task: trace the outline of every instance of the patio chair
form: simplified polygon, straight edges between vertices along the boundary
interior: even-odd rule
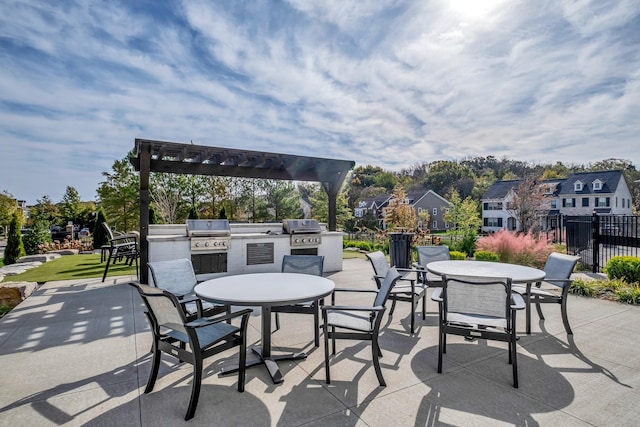
[[[322,276],[323,268],[324,256],[312,255],[284,255],[282,263],[281,271],[287,273],[298,273]],[[293,305],[277,306],[272,306],[271,311],[275,313],[276,329],[280,329],[279,313],[295,313],[310,314],[314,316],[314,343],[315,347],[319,347],[319,330],[320,326],[319,317],[319,309],[320,301],[316,300]]]
[[[439,276],[429,272],[426,270],[426,266],[429,262],[440,261],[446,261],[450,260],[450,254],[449,247],[445,245],[433,245],[431,246],[417,246],[416,249],[417,250],[418,262],[413,263],[413,267],[419,270],[418,277],[419,281],[431,287],[442,287],[442,278]]]
[[[462,336],[466,338],[492,340],[507,342],[509,351],[509,362],[512,366],[514,388],[518,388],[517,356],[516,341],[516,311],[525,308],[525,303],[520,295],[511,291],[511,278],[495,278],[464,276],[445,276],[443,278],[443,286],[435,289],[431,298],[439,303],[439,340],[438,373],[442,373],[443,354],[446,353],[446,338],[447,334]]]
[[[543,282],[538,282],[535,287],[530,287],[530,293],[528,296],[526,287],[519,285],[513,287],[514,291],[524,296],[528,305],[526,310],[530,310],[530,305],[532,302],[536,304],[536,308],[540,319],[544,321],[544,316],[541,309],[541,304],[546,303],[555,303],[561,305],[561,314],[565,330],[569,336],[573,334],[569,324],[567,309],[567,299],[572,280],[570,276],[580,257],[564,254],[554,252],[549,255],[543,269],[547,273]],[[530,333],[530,325],[528,321],[527,328],[527,333]],[[553,290],[558,288],[560,289],[560,294]],[[546,289],[542,288],[542,284],[546,285]]]
[[[194,416],[198,402],[202,379],[203,360],[209,357],[239,345],[238,391],[243,393],[245,382],[246,347],[246,330],[251,310],[247,309],[233,313],[213,318],[203,317],[189,322],[178,298],[170,292],[157,288],[136,283],[129,284],[137,289],[147,309],[146,313],[153,335],[153,359],[150,373],[144,393],[149,393],[153,390],[159,369],[162,353],[168,354],[183,362],[193,365],[193,380],[190,400],[185,419],[189,420]],[[225,322],[237,318],[241,318],[240,327]]]
[[[335,339],[341,339],[372,341],[372,357],[375,370],[380,386],[386,386],[380,367],[379,360],[382,355],[378,341],[380,328],[383,315],[386,309],[386,302],[394,286],[401,276],[395,266],[388,269],[380,287],[377,291],[364,289],[335,289],[332,295],[332,306],[320,306],[323,318],[325,361],[326,384],[330,384],[329,347],[329,339],[332,339],[332,354],[336,353]],[[335,292],[367,292],[376,294],[372,306],[343,306],[335,305]]]
[[[203,301],[194,294],[194,287],[198,284],[191,260],[185,258],[173,260],[165,261],[148,262],[148,266],[151,273],[152,281],[151,285],[168,291],[175,295],[180,301],[185,312],[189,318],[211,316],[225,312],[229,314],[231,310],[230,306],[214,304],[206,301]]]
[[[398,268],[397,270],[403,276],[391,291],[389,298],[392,302],[392,306],[389,312],[389,316],[392,316],[397,301],[410,302],[411,306],[410,330],[412,334],[415,333],[415,309],[421,298],[422,300],[422,319],[426,319],[426,294],[427,286],[421,283],[417,283],[416,279],[405,277],[409,274],[418,270],[412,269],[402,269]],[[374,270],[374,279],[378,288],[380,288],[383,280],[387,273],[390,267],[383,252],[378,251],[366,254]]]
[[[139,271],[138,260],[140,256],[138,245],[138,236],[134,234],[127,234],[112,237],[108,246],[108,252],[106,256],[106,263],[103,275],[102,282],[105,281],[110,265],[119,261],[125,261],[126,265],[131,266],[135,261],[136,271],[136,276],[139,277]],[[110,230],[107,224],[102,223],[106,230]]]

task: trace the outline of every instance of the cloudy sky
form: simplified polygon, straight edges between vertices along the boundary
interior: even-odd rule
[[[1,147],[0,188],[31,204],[46,194],[58,203],[68,185],[76,187],[83,200],[94,200],[103,173],[132,149],[136,137],[207,145],[355,160],[357,165],[373,164],[394,171],[424,162],[490,155],[531,162],[587,163],[609,158],[623,158],[640,166],[640,3],[636,0],[484,0],[364,0],[142,1],[0,1],[0,141]]]

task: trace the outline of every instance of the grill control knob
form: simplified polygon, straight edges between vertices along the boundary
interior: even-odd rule
[[[207,247],[209,246],[209,242],[208,241],[204,243],[204,246]]]
[[[200,242],[195,242],[195,247],[200,247]]]

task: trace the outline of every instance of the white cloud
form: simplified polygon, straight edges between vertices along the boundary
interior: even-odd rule
[[[191,1],[156,4],[147,10],[144,3],[94,3],[79,0],[62,8],[57,3],[4,1],[7,12],[0,19],[0,51],[4,61],[0,73],[0,139],[6,164],[0,170],[0,187],[31,202],[47,193],[57,202],[68,184],[76,187],[84,199],[93,199],[102,173],[127,154],[137,137],[348,159],[396,170],[427,161],[491,155],[525,161],[586,163],[616,156],[639,163],[637,141],[640,125],[635,117],[640,106],[639,38],[635,24],[640,18],[640,5],[633,1],[523,2],[497,1],[486,3],[441,0],[421,2],[402,1],[240,2]]]

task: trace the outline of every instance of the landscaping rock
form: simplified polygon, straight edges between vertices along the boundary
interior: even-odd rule
[[[7,282],[5,283],[0,283],[0,306],[7,306],[14,307],[20,303],[23,300],[29,296],[37,289],[38,285],[32,282]]]
[[[47,253],[45,254],[29,255],[22,257],[17,260],[17,264],[18,263],[40,262],[41,263],[53,260],[59,258],[61,255],[57,253]]]
[[[63,249],[61,250],[54,251],[52,252],[48,252],[47,255],[51,254],[52,255],[76,255],[80,252],[79,251],[78,249]]]
[[[38,261],[31,262],[25,262],[8,265],[4,266],[0,268],[0,274],[6,276],[11,276],[19,274],[24,272],[32,268],[42,265],[42,262]]]

